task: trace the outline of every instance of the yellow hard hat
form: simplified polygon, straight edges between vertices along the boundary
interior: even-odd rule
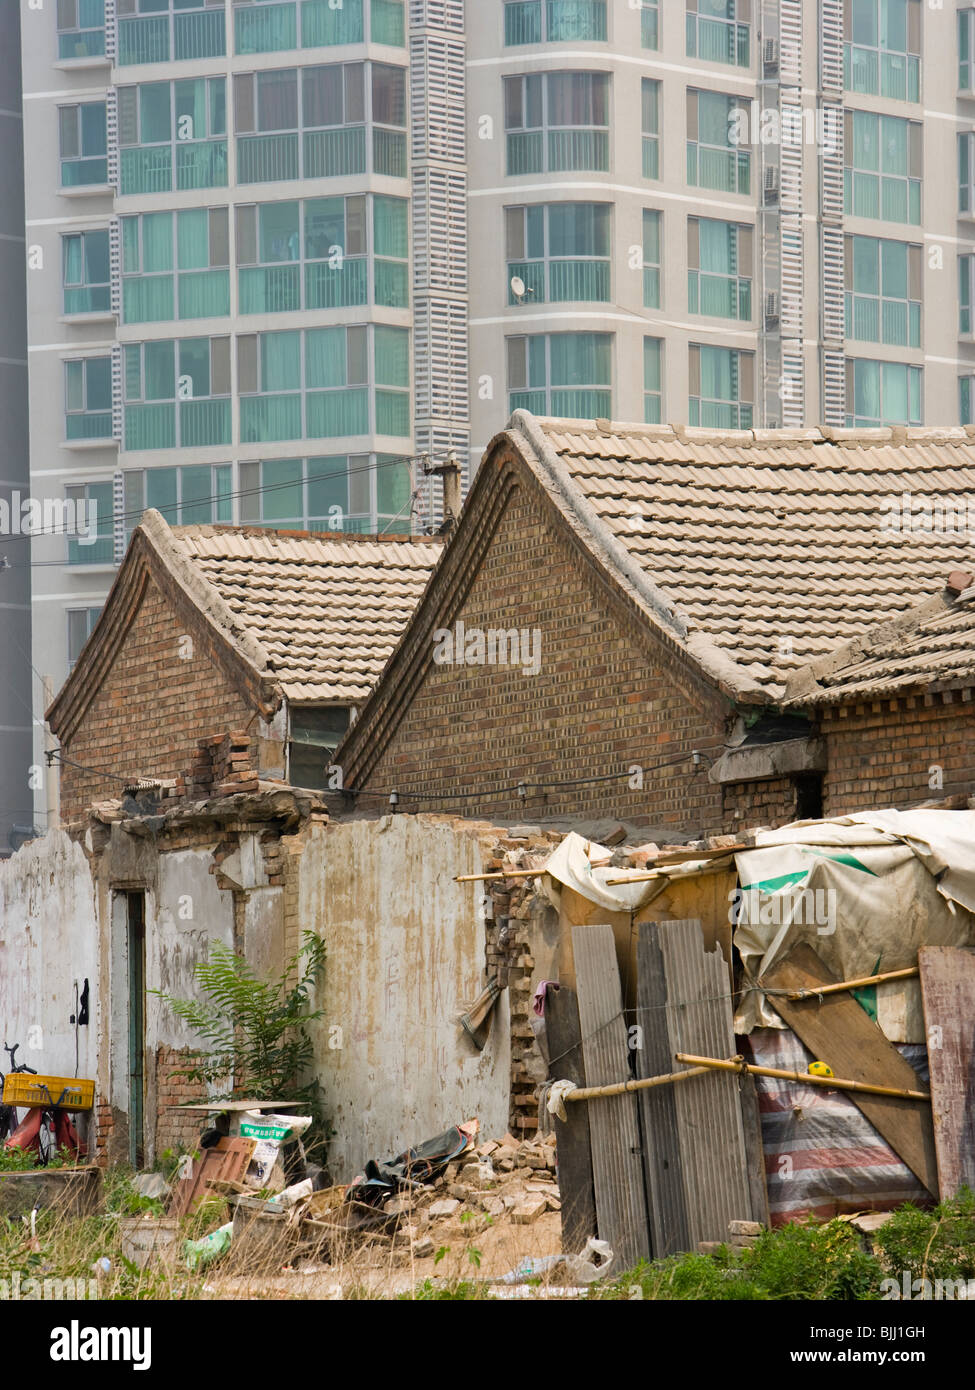
[[[828,1065],[820,1061],[813,1061],[808,1068],[808,1072],[812,1075],[824,1077],[833,1077],[834,1073]]]

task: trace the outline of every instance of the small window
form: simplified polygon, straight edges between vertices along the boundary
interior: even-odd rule
[[[62,236],[64,309],[66,315],[108,312],[110,308],[109,232],[106,228]]]
[[[108,184],[107,157],[106,107],[104,101],[59,107],[59,131],[61,186],[65,188]]]
[[[92,632],[102,611],[98,606],[89,608],[67,610],[68,630],[68,671],[73,669],[85,644]]]
[[[57,0],[58,57],[63,61],[99,57],[105,55],[105,31],[104,0]]]
[[[350,708],[341,706],[318,706],[314,707],[291,707],[289,722],[289,781],[291,785],[318,790],[329,789],[328,769],[333,755],[350,725]]]

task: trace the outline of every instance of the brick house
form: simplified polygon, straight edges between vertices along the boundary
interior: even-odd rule
[[[918,602],[952,607],[946,581],[973,559],[967,529],[947,524],[975,485],[975,433],[970,429],[717,433],[694,429],[544,421],[520,411],[489,446],[457,529],[380,682],[336,753],[346,787],[411,809],[503,818],[614,817],[671,840],[896,803],[905,805],[975,792],[971,687],[975,685],[974,646],[949,672],[896,653],[911,640]],[[894,641],[897,685],[858,680],[858,642]],[[823,674],[849,662],[849,679]]]
[[[439,540],[324,535],[226,526],[169,526],[158,512],[148,510],[138,526],[99,619],[70,676],[46,714],[60,745],[62,818],[77,819],[92,802],[117,794],[126,781],[177,778],[195,763],[198,739],[219,729],[239,735],[224,762],[224,773],[244,787],[261,777],[321,788],[331,753],[374,684],[418,600],[441,551]]]

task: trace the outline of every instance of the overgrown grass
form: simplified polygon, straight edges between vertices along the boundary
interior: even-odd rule
[[[863,1236],[846,1220],[798,1223],[763,1233],[751,1247],[739,1251],[723,1245],[712,1255],[688,1254],[641,1265],[589,1289],[591,1300],[720,1301],[869,1301],[884,1297],[883,1280],[921,1279],[963,1282],[975,1278],[975,1195],[966,1189],[958,1196],[927,1211],[906,1204],[873,1236]],[[29,1218],[0,1218],[0,1279],[96,1279],[98,1299],[195,1299],[207,1297],[206,1285],[232,1271],[232,1254],[226,1265],[207,1265],[193,1274],[185,1267],[183,1241],[201,1238],[228,1220],[225,1200],[213,1196],[179,1224],[179,1235],[168,1257],[155,1259],[142,1271],[122,1254],[123,1218],[161,1212],[162,1202],[140,1197],[132,1188],[131,1171],[121,1166],[105,1172],[102,1213],[81,1219],[55,1207],[38,1212],[33,1234]],[[388,1296],[415,1301],[483,1301],[496,1296],[490,1281],[479,1278],[477,1253],[468,1237],[466,1270],[418,1281],[412,1289],[391,1295],[376,1265],[356,1260],[354,1252],[333,1251],[335,1274],[347,1299],[372,1300]],[[252,1280],[281,1275],[280,1253],[262,1270],[247,1272]],[[275,1296],[302,1297],[300,1283],[292,1292],[285,1286]],[[107,1273],[96,1276],[93,1266],[105,1258],[110,1263]]]
[[[882,1299],[884,1279],[901,1279],[905,1270],[914,1278],[966,1281],[975,1276],[975,1196],[967,1189],[929,1211],[906,1204],[875,1235],[865,1239],[848,1221],[802,1222],[764,1232],[750,1249],[734,1250],[724,1245],[712,1255],[688,1254],[641,1265],[592,1290],[591,1298],[607,1300],[640,1299],[686,1301],[872,1301]]]

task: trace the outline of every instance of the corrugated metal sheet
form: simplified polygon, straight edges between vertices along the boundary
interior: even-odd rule
[[[715,1072],[668,1088],[672,1092],[686,1228],[684,1249],[695,1249],[697,1242],[726,1240],[730,1220],[751,1219],[752,1207],[737,1078],[731,1073]],[[725,1059],[736,1054],[727,966],[719,948],[707,953],[699,920],[639,924],[638,963],[639,970],[663,969],[663,988],[656,987],[658,1012],[666,1018],[665,1026],[655,1021],[650,1028],[659,1048],[664,1032],[669,1040],[669,1060],[659,1055],[653,1060],[661,1070],[674,1070],[677,1051]],[[651,1174],[651,1182],[667,1194],[673,1182],[668,1170]]]

